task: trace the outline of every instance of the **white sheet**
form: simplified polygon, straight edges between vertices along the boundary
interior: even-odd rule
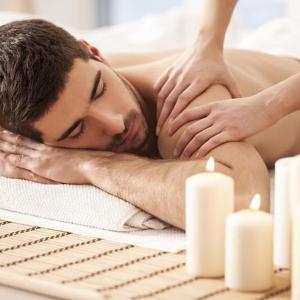
[[[0,219],[28,225],[37,226],[57,230],[66,231],[93,237],[97,237],[117,242],[130,244],[138,246],[170,252],[177,252],[185,249],[185,235],[184,231],[171,227],[160,230],[155,230],[151,229],[128,232],[120,232],[105,230],[99,228],[63,222],[62,221],[47,219],[11,211],[0,209]]]
[[[275,19],[263,25],[252,33],[248,35],[238,43],[237,47],[243,49],[250,49],[264,52],[276,55],[291,56],[300,59],[300,21],[293,20],[285,17]]]
[[[139,20],[128,23],[88,30],[78,30],[61,23],[56,25],[61,26],[78,38],[82,38],[97,47],[104,53],[119,52],[145,52],[169,49],[174,48],[183,48],[192,44],[197,33],[200,15],[200,6],[198,10],[191,6],[187,6],[183,5],[157,15],[148,14]],[[231,21],[226,36],[226,46],[234,46],[240,39],[242,32],[241,28],[234,15]],[[0,25],[15,20],[29,18],[38,18],[38,15],[23,14],[8,12],[0,12]]]

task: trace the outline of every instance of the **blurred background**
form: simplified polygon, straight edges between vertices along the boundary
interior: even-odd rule
[[[200,5],[201,0],[129,0],[0,0],[0,10],[23,12],[37,14],[55,22],[62,22],[72,27],[79,29],[89,29],[101,26],[113,25],[137,20],[146,15],[153,14],[159,14],[176,7],[187,4],[194,6],[196,10]],[[246,28],[252,29],[270,20],[275,17],[282,16],[286,13],[286,0],[239,0],[236,11],[239,16],[241,21]]]
[[[187,47],[193,42],[198,30],[199,19],[201,14],[201,0],[61,0],[0,0],[0,24],[17,19],[35,17],[41,17],[62,26],[79,38],[84,38],[104,51],[114,52],[127,51],[152,51]],[[300,0],[240,0],[234,12],[231,23],[227,32],[225,43],[225,47],[252,47],[264,51],[272,49],[272,42],[277,51],[279,45],[285,44],[295,39],[300,39],[300,32],[286,40],[286,33],[293,31],[294,27],[300,28]],[[261,32],[262,27],[265,35],[251,36],[253,32]],[[291,20],[299,22],[297,26],[289,24]],[[272,24],[272,31],[268,24]]]

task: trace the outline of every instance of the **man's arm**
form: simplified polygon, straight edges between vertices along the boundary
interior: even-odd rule
[[[265,164],[261,157],[253,146],[244,142],[233,142],[224,144],[214,149],[204,159],[194,159],[195,155],[189,160],[171,160],[174,147],[180,135],[187,125],[179,129],[177,133],[170,137],[167,133],[167,126],[163,127],[159,139],[159,147],[163,160],[149,159],[126,154],[114,154],[105,160],[100,158],[92,160],[86,170],[86,175],[88,182],[100,188],[125,200],[159,218],[177,227],[184,228],[185,224],[185,180],[194,173],[204,172],[208,156],[214,156],[216,163],[216,171],[220,172],[233,177],[235,182],[235,206],[236,210],[248,207],[251,199],[255,193],[260,193],[262,197],[262,209],[269,210],[269,175]],[[190,105],[199,105],[203,103],[230,97],[226,88],[217,85],[210,88]]]
[[[105,160],[102,158],[92,160],[86,170],[86,176],[89,183],[105,191],[121,198],[157,217],[177,227],[184,228],[184,212],[185,206],[184,199],[185,181],[187,177],[205,170],[206,161],[202,160],[179,161],[173,160],[156,160],[128,154],[114,154]],[[232,175],[232,171],[229,167],[217,162],[216,169],[225,174]]]
[[[185,180],[193,174],[205,171],[206,159],[181,161],[167,159],[155,160],[128,154],[119,154],[115,153],[105,159],[101,158],[96,158],[90,161],[85,169],[85,175],[89,183],[105,191],[121,198],[157,217],[171,224],[180,228],[184,228],[185,224]],[[211,155],[215,156],[216,162],[216,171],[226,174],[233,177],[235,181],[236,205],[236,209],[248,207],[251,198],[257,191],[261,194],[263,201],[262,209],[268,210],[269,184],[268,186],[269,179],[267,170],[261,158],[252,146],[245,143],[229,143],[223,145],[212,151]]]
[[[90,150],[74,149],[65,149],[48,146],[14,134],[2,132],[1,137],[0,150],[4,151],[0,156],[0,162],[8,164],[15,169],[14,174],[2,169],[1,176],[17,178],[22,178],[23,174],[18,173],[18,169],[27,170],[39,176],[63,183],[78,184],[91,184],[112,194],[118,196],[144,210],[180,228],[184,228],[185,188],[185,182],[186,178],[196,173],[205,171],[206,160],[189,160],[183,161],[166,159],[156,160],[140,157],[134,155]],[[268,185],[266,184],[269,180],[268,174],[263,167],[265,166],[257,152],[251,146],[244,143],[228,143],[213,150],[211,154],[216,158],[216,171],[232,176],[235,180],[237,200],[237,208],[248,206],[250,197],[257,192],[261,193],[263,199],[267,199]]]

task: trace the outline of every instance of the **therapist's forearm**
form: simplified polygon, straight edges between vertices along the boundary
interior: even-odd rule
[[[198,37],[196,43],[201,44],[203,43],[203,41],[210,43],[211,42],[217,45],[221,50],[223,49],[225,34],[228,26],[235,6],[238,0],[203,0],[202,6],[202,14],[200,18],[200,27]]]
[[[100,158],[92,161],[92,166],[86,168],[86,177],[89,183],[105,191],[121,198],[129,202],[143,210],[177,227],[184,228],[185,196],[185,182],[186,178],[192,175],[205,170],[206,161],[202,160],[190,160],[184,161],[161,159],[156,160],[133,155],[119,153],[111,156],[107,159]],[[216,163],[216,167],[219,168],[220,163]]]
[[[276,121],[287,115],[300,109],[300,73],[298,73],[261,92],[261,95],[266,99],[267,103],[267,108],[269,111],[270,115],[274,117]]]

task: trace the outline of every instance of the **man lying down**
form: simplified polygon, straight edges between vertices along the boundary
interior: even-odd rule
[[[204,172],[208,156],[214,156],[216,163],[216,171],[232,176],[235,181],[236,209],[248,207],[250,199],[257,191],[262,197],[262,209],[269,210],[269,178],[267,166],[272,166],[277,159],[300,153],[300,111],[290,115],[268,129],[242,142],[229,142],[217,147],[204,156],[197,149],[189,159],[181,160],[172,158],[175,144],[187,128],[192,128],[193,120],[183,125],[172,135],[168,135],[167,121],[157,137],[155,133],[156,119],[156,99],[153,92],[154,84],[165,69],[174,61],[181,51],[174,51],[152,54],[100,55],[99,51],[86,42],[77,40],[61,28],[42,20],[29,20],[10,23],[0,27],[0,59],[1,81],[0,124],[5,130],[0,133],[1,175],[12,178],[21,178],[42,183],[90,184],[119,197],[177,227],[184,228],[184,194],[186,178],[198,172]],[[224,56],[244,96],[252,95],[300,71],[300,63],[295,59],[242,50],[227,50]],[[213,85],[187,106],[192,107],[219,100],[232,98],[227,89],[220,85]]]

